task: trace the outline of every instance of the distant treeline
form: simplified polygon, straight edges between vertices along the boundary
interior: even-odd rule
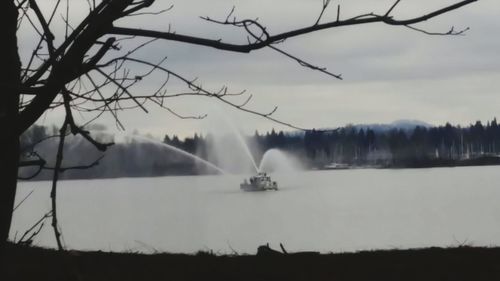
[[[373,129],[366,126],[347,126],[332,130],[313,130],[302,132],[280,132],[273,131],[265,133],[257,132],[246,140],[250,143],[256,144],[257,148],[252,150],[258,161],[264,152],[273,148],[284,150],[301,158],[311,167],[320,168],[332,163],[343,163],[353,165],[370,165],[386,167],[415,167],[422,166],[459,165],[464,163],[481,164],[481,161],[466,161],[473,159],[495,157],[500,150],[500,128],[496,118],[484,125],[479,121],[466,127],[454,126],[448,123],[437,127],[415,126],[411,128]],[[175,136],[165,135],[164,142],[205,158],[206,148],[211,136],[204,137],[197,134],[193,137],[182,140]],[[487,163],[492,163],[490,158]]]
[[[425,126],[347,126],[332,130],[318,130],[287,132],[273,130],[265,133],[256,132],[245,139],[258,165],[264,153],[271,149],[279,149],[299,160],[304,168],[322,169],[337,164],[345,164],[349,166],[372,167],[421,167],[500,164],[498,155],[500,150],[500,127],[495,119],[484,124],[479,121],[467,127],[453,126],[449,124],[437,127]],[[162,141],[144,141],[144,137],[136,138],[132,136],[124,141],[118,142],[108,150],[98,166],[83,170],[69,170],[60,175],[64,178],[100,178],[134,176],[150,176],[215,173],[213,169],[160,145]],[[196,135],[183,139],[166,134],[162,142],[193,154],[214,164],[230,172],[248,171],[249,160],[242,151],[241,146],[235,146],[234,136]],[[33,126],[21,136],[21,158],[28,159],[34,157],[33,150],[45,159],[49,168],[54,166],[58,138],[52,137],[59,133],[56,128],[39,126]],[[91,144],[77,136],[67,138],[64,153],[64,166],[79,166],[91,163],[102,155]],[[92,128],[94,137],[106,141],[114,141],[114,136],[105,133],[105,127]],[[21,168],[20,175],[27,178],[36,172],[37,167]],[[52,171],[46,169],[35,179],[50,179]]]

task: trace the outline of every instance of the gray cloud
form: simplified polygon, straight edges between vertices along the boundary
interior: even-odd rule
[[[138,54],[139,57],[157,61],[160,57],[168,56],[166,66],[188,77],[198,77],[206,87],[216,88],[226,84],[236,91],[246,89],[254,95],[251,107],[265,111],[278,104],[280,108],[277,117],[304,127],[330,127],[359,122],[388,122],[400,118],[419,119],[436,125],[448,121],[465,124],[478,119],[484,120],[500,115],[497,106],[500,102],[499,88],[500,68],[500,39],[496,35],[500,27],[498,3],[490,0],[484,0],[418,26],[434,31],[447,31],[451,25],[460,28],[471,27],[466,36],[450,37],[429,36],[401,27],[392,27],[379,24],[328,30],[285,41],[280,47],[315,64],[327,67],[333,72],[343,73],[345,80],[339,81],[305,68],[271,50],[260,50],[245,55],[174,42],[157,42]],[[198,16],[225,18],[232,6],[236,7],[235,15],[239,17],[259,18],[274,33],[311,24],[315,21],[322,1],[206,1],[173,1],[174,9],[162,15],[153,17],[136,17],[121,21],[120,25],[159,29],[166,29],[170,25],[176,32],[245,43],[246,39],[238,29],[222,27],[202,21]],[[178,120],[162,110],[153,108],[148,116],[138,111],[121,114],[127,127],[159,135],[167,131],[186,135],[203,128],[203,121]],[[382,13],[393,1],[340,0],[342,18],[373,11]],[[398,17],[414,16],[456,1],[447,0],[437,1],[403,1],[394,12]],[[231,116],[248,132],[279,126],[257,117],[244,114],[222,106],[222,111]],[[205,99],[185,98],[168,102],[182,113],[203,113],[215,102]],[[137,92],[153,89],[156,83],[153,79],[136,88]],[[53,122],[62,116],[59,112],[50,113],[45,122]],[[325,15],[325,20],[335,18],[336,9],[332,7]],[[169,6],[171,2],[157,1],[156,9]],[[107,116],[102,122],[112,126],[112,121]],[[180,85],[172,84],[171,90],[179,89]],[[20,37],[27,42],[31,39],[27,35]]]

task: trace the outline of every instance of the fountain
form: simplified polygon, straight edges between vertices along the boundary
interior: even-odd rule
[[[220,110],[215,110],[210,114],[211,120],[205,119],[205,127],[209,129],[210,134],[207,136],[208,154],[205,159],[176,147],[162,142],[141,136],[135,135],[128,135],[128,137],[157,145],[175,152],[194,160],[199,163],[222,174],[226,174],[230,173],[234,174],[249,173],[253,174],[279,172],[293,172],[301,169],[301,164],[295,157],[279,149],[270,149],[264,153],[258,166],[252,153],[248,142],[232,120],[227,116],[220,113]],[[221,123],[225,125],[221,127]]]
[[[291,172],[301,170],[302,166],[296,158],[289,154],[281,150],[277,149],[268,149],[264,154],[260,162],[259,171],[271,173],[272,172]]]
[[[150,139],[142,136],[134,135],[133,138],[136,139],[154,144],[159,145],[173,151],[192,159],[209,167],[221,173],[222,174],[227,174],[227,172],[226,171],[210,162],[203,159],[195,155],[190,153],[171,145],[161,142]]]
[[[203,120],[203,128],[208,131],[207,140],[207,148],[208,154],[206,159],[211,162],[216,164],[225,170],[233,174],[239,174],[258,173],[258,166],[252,154],[251,150],[252,144],[248,142],[232,121],[225,115],[221,114],[221,110],[214,109],[209,113],[210,118]]]
[[[238,141],[241,147],[246,154],[250,160],[257,174],[264,172],[290,172],[300,170],[302,169],[302,166],[298,160],[298,159],[287,153],[281,150],[276,148],[267,150],[262,157],[259,165],[258,166],[251,151],[249,145],[242,134],[237,128],[232,120],[225,116],[221,116],[224,121],[228,126]]]
[[[205,128],[209,128],[213,141],[209,145],[210,155],[209,160],[211,159],[220,166],[233,173],[256,174],[263,172],[291,172],[299,170],[303,167],[298,160],[290,154],[278,149],[271,149],[265,152],[259,164],[255,160],[250,148],[252,145],[242,134],[233,121],[226,115],[221,114],[221,110],[214,109],[210,114],[210,120],[205,120]],[[222,123],[227,126],[221,126]]]
[[[250,150],[251,145],[246,140],[244,136],[228,121],[228,126],[220,126],[221,122],[217,123],[219,129],[226,130],[225,134],[216,134],[217,139],[207,140],[209,156],[203,158],[166,143],[142,136],[98,131],[91,132],[98,141],[107,142],[115,141],[116,145],[111,147],[98,166],[82,170],[70,170],[64,173],[64,178],[88,178],[134,176],[155,176],[187,171],[191,172],[195,168],[205,169],[209,172],[213,171],[222,174],[247,174],[257,175],[262,172],[279,172],[294,171],[298,166],[291,156],[277,149],[271,149],[264,154],[258,166]],[[65,149],[64,165],[71,166],[79,166],[88,165],[103,155],[98,151],[94,147],[80,136],[68,136]],[[49,139],[37,146],[37,150],[50,164],[55,161],[53,153],[58,144],[56,139]],[[173,151],[169,158],[162,157],[162,149]],[[23,175],[33,175],[33,169],[26,168],[21,171]],[[50,173],[42,172],[39,179],[50,179]],[[179,170],[171,170],[167,171],[166,167],[178,167]],[[185,161],[189,158],[195,162]],[[197,168],[192,164],[200,164]],[[229,128],[233,129],[231,134]]]
[[[270,149],[265,152],[258,167],[255,161],[248,145],[239,131],[233,126],[231,126],[240,144],[253,165],[256,173],[265,172],[271,173],[272,172],[293,172],[301,169],[300,162],[295,158],[282,150],[276,149]],[[225,170],[208,161],[188,152],[173,146],[141,136],[135,135],[132,138],[159,145],[173,151],[190,158],[211,168],[223,174],[228,174]]]
[[[258,173],[260,170],[256,163],[256,162],[253,156],[247,143],[241,133],[236,127],[233,122],[232,122],[226,118],[224,119],[231,129],[236,136],[243,149],[251,161],[256,172]]]

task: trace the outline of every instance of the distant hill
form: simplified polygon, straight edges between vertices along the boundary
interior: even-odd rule
[[[358,130],[365,130],[370,129],[378,133],[382,133],[390,131],[394,129],[401,129],[407,131],[411,131],[418,127],[424,127],[428,129],[436,126],[419,120],[405,119],[401,119],[388,123],[379,123],[357,124],[348,124],[344,126],[338,127],[328,127],[315,129],[318,131],[334,131],[339,129],[348,128],[354,128]],[[285,133],[288,135],[304,135],[304,131],[294,131]]]
[[[430,128],[435,127],[435,126],[425,122],[417,120],[401,119],[402,120],[397,120],[387,124],[376,124],[378,123],[370,124],[358,124],[353,126],[356,128],[365,130],[370,129],[376,132],[386,132],[395,129],[401,129],[407,131],[411,131],[417,127],[421,127]]]

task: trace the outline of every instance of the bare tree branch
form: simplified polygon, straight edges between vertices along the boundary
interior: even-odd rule
[[[143,11],[153,4],[155,0],[103,0],[98,4],[88,1],[89,14],[77,25],[73,26],[69,18],[70,0],[66,0],[65,12],[59,13],[64,23],[64,37],[57,40],[50,27],[52,21],[60,6],[61,0],[57,0],[47,20],[35,0],[16,0],[21,16],[16,18],[13,26],[21,26],[24,20],[40,37],[22,71],[20,97],[18,108],[22,111],[17,116],[17,134],[21,134],[49,109],[64,107],[65,118],[60,130],[55,166],[47,167],[46,161],[32,150],[33,160],[20,161],[19,167],[38,166],[38,171],[26,178],[33,178],[44,169],[53,171],[51,195],[52,210],[41,219],[20,238],[21,243],[30,243],[43,227],[43,220],[52,215],[52,225],[59,251],[64,248],[57,216],[57,182],[61,173],[70,169],[87,169],[97,165],[102,156],[87,165],[63,167],[64,142],[68,134],[80,135],[99,150],[104,151],[114,143],[102,143],[93,138],[84,126],[77,126],[72,113],[92,112],[97,113],[87,124],[109,111],[119,128],[124,129],[117,112],[128,109],[139,108],[147,113],[146,103],[153,103],[181,119],[200,119],[207,115],[192,116],[181,114],[164,102],[169,98],[187,96],[208,97],[219,101],[235,109],[262,117],[282,125],[301,130],[305,129],[273,117],[279,107],[275,106],[269,112],[262,112],[248,107],[253,97],[244,91],[231,93],[225,85],[216,90],[208,90],[194,79],[188,79],[163,65],[166,57],[156,63],[131,57],[134,53],[158,39],[180,42],[234,52],[247,53],[260,49],[269,48],[307,68],[324,73],[338,79],[342,79],[341,75],[332,73],[324,67],[317,66],[276,46],[287,39],[318,31],[349,26],[377,23],[404,27],[430,35],[463,35],[468,28],[457,31],[452,27],[448,32],[429,32],[414,25],[470,4],[478,0],[463,0],[420,16],[404,19],[397,19],[391,15],[402,0],[396,0],[383,15],[368,13],[341,20],[339,4],[335,20],[324,22],[323,18],[331,0],[324,0],[319,15],[312,25],[276,34],[271,33],[256,19],[237,20],[232,9],[224,20],[216,20],[203,16],[206,21],[239,29],[247,39],[246,43],[230,42],[220,39],[212,39],[174,33],[170,28],[160,31],[115,26],[115,21],[130,16],[157,15],[172,9],[172,7],[156,12]],[[151,93],[133,94],[134,86],[156,72],[166,74],[163,82]],[[120,42],[137,37],[153,38],[126,52],[121,50]],[[165,87],[171,78],[187,86],[188,91],[169,93]],[[137,64],[148,67],[146,73],[133,73],[127,68],[128,64]],[[107,35],[121,35],[118,39]],[[108,62],[100,63],[106,57]]]
[[[46,219],[52,216],[52,211],[48,211],[50,212],[45,213],[38,221],[27,230],[25,232],[16,243],[16,244],[27,245],[31,245],[35,236],[38,235],[42,228],[43,228],[45,219]]]
[[[280,41],[316,31],[345,26],[365,24],[380,22],[390,25],[409,25],[429,20],[440,15],[477,1],[479,0],[464,0],[452,5],[447,6],[422,16],[403,20],[397,20],[387,15],[382,15],[370,14],[363,17],[356,17],[345,20],[339,20],[310,26],[270,36],[264,40],[255,43],[245,44],[238,44],[226,43],[219,40],[209,39],[179,34],[171,32],[165,32],[150,30],[121,27],[113,27],[109,30],[108,34],[128,35],[157,38],[211,47],[218,49],[229,51],[246,53],[269,46],[269,45]],[[238,23],[256,24],[256,20],[244,20]]]
[[[57,184],[59,176],[59,173],[63,158],[63,151],[65,138],[68,125],[68,121],[66,117],[60,131],[60,136],[58,148],[56,158],[56,165],[53,174],[51,193],[50,192],[52,211],[51,213],[52,217],[52,225],[54,232],[55,237],[57,244],[59,252],[60,251],[64,250],[64,246],[62,245],[61,238],[61,232],[59,228],[57,216]]]

